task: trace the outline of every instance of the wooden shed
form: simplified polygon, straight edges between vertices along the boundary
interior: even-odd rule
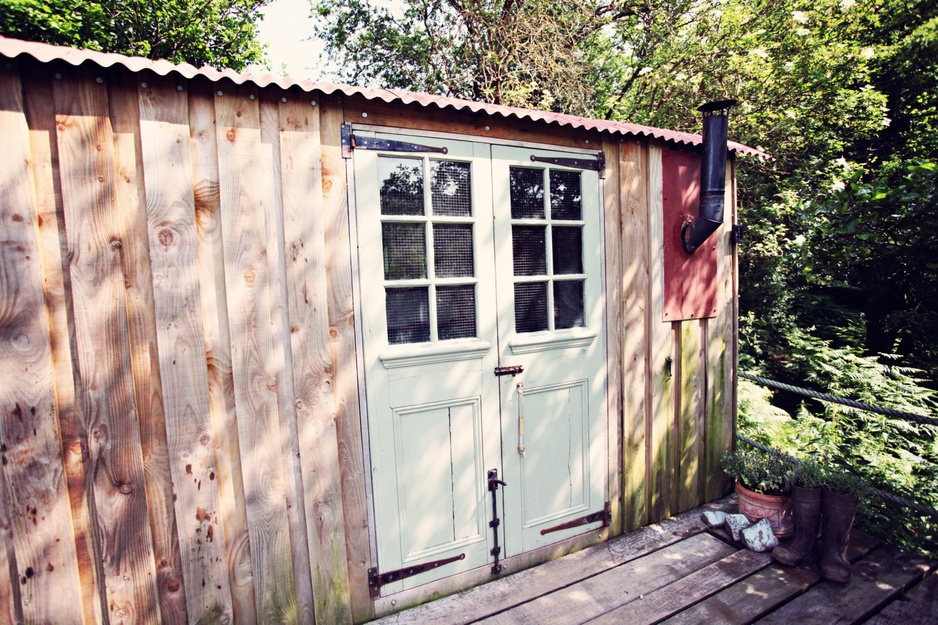
[[[0,415],[0,623],[356,623],[505,575],[692,508],[729,491],[718,461],[734,438],[736,361],[735,155],[757,151],[730,142],[723,227],[692,257],[681,249],[680,228],[697,210],[701,137],[653,128],[416,94],[246,74],[0,39]]]

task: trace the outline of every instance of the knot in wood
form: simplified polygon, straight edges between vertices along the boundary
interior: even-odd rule
[[[123,483],[119,488],[119,490],[122,494],[127,495],[131,494],[134,490],[132,484],[128,483]]]
[[[167,228],[164,228],[159,231],[158,235],[158,239],[161,245],[168,247],[173,244],[175,236],[171,229]]]

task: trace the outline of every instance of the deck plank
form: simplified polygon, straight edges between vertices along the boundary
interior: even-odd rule
[[[770,555],[751,552],[712,531],[704,532],[700,514],[707,509],[731,509],[735,500],[730,497],[547,563],[444,598],[374,621],[382,625],[426,625],[483,623],[487,625],[537,625],[623,623],[709,624],[794,623],[800,625],[865,622],[874,625],[938,623],[938,562],[882,544],[880,540],[862,532],[855,531],[848,555],[853,565],[853,582],[848,586],[822,581],[817,561],[803,567],[782,567],[772,562]]]
[[[534,599],[555,590],[572,584],[608,569],[641,557],[703,531],[700,515],[705,510],[729,510],[734,506],[728,498],[624,535],[557,560],[501,578],[485,585],[401,612],[387,616],[373,623],[384,625],[462,625],[476,621]]]
[[[887,545],[876,551],[852,567],[852,582],[846,586],[829,582],[821,583],[757,622],[762,625],[797,623],[801,625],[828,625],[832,623],[854,623],[861,622],[878,611],[923,577],[930,567],[929,563],[924,557],[908,553]]]
[[[811,566],[789,567],[774,564],[698,603],[664,621],[662,625],[696,625],[700,623],[711,625],[744,625],[769,612],[807,590],[821,581],[820,571],[816,559]],[[852,562],[856,562],[880,545],[880,541],[867,534],[856,533],[847,556]]]
[[[771,564],[771,556],[767,553],[759,553],[746,550],[733,552],[727,557],[680,579],[643,597],[641,601],[634,601],[588,622],[592,625],[618,625],[624,623],[635,625],[657,623],[670,616]]]
[[[910,590],[898,600],[890,604],[877,615],[868,621],[866,625],[922,625],[938,623],[938,573],[933,571],[920,583]]]
[[[734,553],[735,549],[706,533],[701,533],[637,559],[507,611],[479,622],[485,625],[523,625],[535,623],[549,623],[553,625],[578,625],[638,599],[645,595],[675,582]]]

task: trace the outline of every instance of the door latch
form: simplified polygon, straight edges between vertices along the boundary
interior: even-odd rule
[[[515,365],[511,366],[495,367],[494,372],[495,376],[503,376],[510,375],[514,376],[522,373],[524,369],[522,365]]]
[[[507,486],[506,482],[498,479],[498,473],[497,469],[492,469],[487,472],[488,484],[488,489],[491,493],[492,501],[492,519],[489,524],[493,531],[494,539],[494,544],[493,548],[490,552],[494,557],[494,562],[491,570],[493,574],[498,574],[502,572],[503,567],[500,563],[500,551],[498,529],[501,522],[497,512],[497,492],[499,485],[503,486]]]

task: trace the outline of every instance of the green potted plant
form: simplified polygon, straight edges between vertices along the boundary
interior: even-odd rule
[[[724,471],[736,480],[736,491],[738,499],[739,511],[746,516],[749,521],[754,523],[764,518],[768,520],[776,537],[785,538],[793,534],[790,491],[795,467],[794,462],[780,454],[770,453],[755,449],[741,449],[724,454],[722,461]]]

